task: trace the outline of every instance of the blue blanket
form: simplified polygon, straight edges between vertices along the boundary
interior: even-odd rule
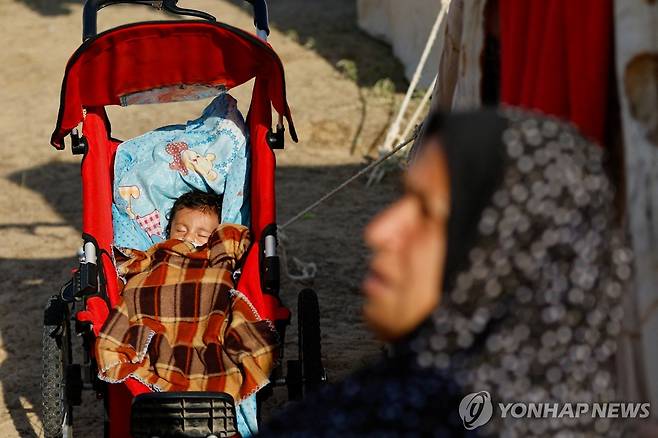
[[[179,196],[194,189],[223,194],[222,221],[249,226],[248,177],[248,134],[243,117],[238,110],[235,99],[226,93],[214,99],[204,110],[202,116],[183,125],[173,125],[160,128],[124,142],[117,149],[114,167],[113,218],[115,246],[146,250],[154,244],[165,239],[169,211]]]

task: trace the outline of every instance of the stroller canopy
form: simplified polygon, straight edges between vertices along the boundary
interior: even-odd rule
[[[72,56],[67,65],[62,85],[60,105],[56,127],[51,137],[51,144],[59,149],[64,149],[64,139],[83,119],[83,108],[126,104],[126,97],[145,91],[176,87],[202,87],[227,90],[256,78],[273,108],[287,119],[292,140],[298,141],[286,100],[283,67],[281,61],[269,45],[250,33],[224,24],[199,21],[185,21],[179,22],[163,21],[131,24],[111,29],[85,41]]]

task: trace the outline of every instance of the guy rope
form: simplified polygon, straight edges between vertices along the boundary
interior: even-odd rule
[[[305,215],[327,200],[331,198],[355,180],[376,168],[416,139],[420,130],[417,126],[412,135],[401,143],[397,145],[387,153],[363,168],[339,185],[305,208],[300,211],[284,223],[278,227],[277,232],[279,239],[279,248],[281,253],[284,271],[285,274],[290,280],[300,282],[307,282],[311,281],[315,278],[317,271],[317,265],[312,262],[304,262],[293,256],[292,260],[300,274],[292,274],[289,269],[288,259],[286,245],[289,239],[284,231],[286,228],[300,219]]]

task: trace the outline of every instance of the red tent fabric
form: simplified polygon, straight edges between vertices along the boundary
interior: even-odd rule
[[[612,0],[547,0],[539,1],[517,0],[499,0],[501,79],[501,102],[552,114],[575,123],[585,135],[604,145],[612,60],[613,28]]]

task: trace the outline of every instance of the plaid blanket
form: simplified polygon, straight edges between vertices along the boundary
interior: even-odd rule
[[[255,309],[243,294],[233,289],[232,271],[249,246],[249,230],[241,225],[221,224],[210,237],[208,244],[196,249],[190,244],[177,240],[169,240],[155,245],[145,252],[131,249],[123,250],[124,260],[118,262],[117,270],[127,281],[122,294],[123,300],[110,314],[97,339],[95,349],[100,379],[115,383],[134,377],[155,391],[220,391],[229,393],[239,402],[266,384],[275,361],[278,338],[270,322],[260,319]]]

